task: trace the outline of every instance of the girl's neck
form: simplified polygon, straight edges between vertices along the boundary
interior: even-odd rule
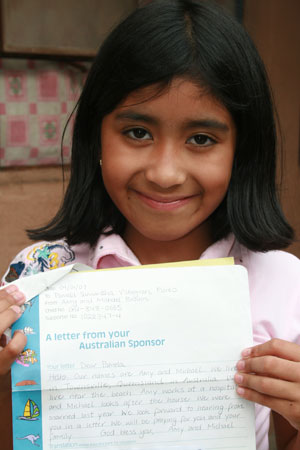
[[[158,241],[149,239],[141,234],[135,229],[130,226],[126,228],[123,238],[142,264],[153,264],[173,262],[193,260],[197,260],[201,255],[213,242],[210,231],[210,227],[208,222],[203,224],[202,225],[183,237],[179,239],[171,241]]]

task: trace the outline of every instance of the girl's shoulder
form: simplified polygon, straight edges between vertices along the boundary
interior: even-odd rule
[[[294,255],[286,251],[279,250],[275,250],[266,252],[254,252],[247,249],[247,258],[251,266],[255,266],[259,269],[270,271],[275,273],[280,272],[281,274],[286,273],[290,274],[294,273],[299,275],[300,271],[300,260]]]
[[[251,305],[251,310],[254,338],[255,343],[261,343],[273,338],[278,338],[295,343],[300,344],[300,260],[295,256],[285,251],[269,251],[265,253],[257,252],[246,250],[244,254],[243,264],[248,271],[248,275]]]
[[[44,241],[35,243],[29,246],[16,255],[16,256],[10,264],[2,280],[2,284],[6,284],[12,282],[21,277],[27,276],[64,266],[75,261],[75,254],[73,249],[63,240],[57,240],[59,241],[48,242]]]
[[[272,289],[273,293],[284,291],[296,294],[298,298],[300,295],[300,259],[288,252],[279,250],[265,252],[265,253],[246,250],[244,253],[244,257],[243,264],[248,270],[249,279],[255,284],[261,287],[264,286],[268,286],[268,290]]]

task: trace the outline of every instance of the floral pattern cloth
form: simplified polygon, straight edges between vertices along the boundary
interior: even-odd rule
[[[14,281],[20,277],[23,276],[33,275],[42,272],[64,266],[73,262],[75,258],[74,251],[63,241],[58,241],[49,243],[45,242],[39,243],[28,248],[19,253],[11,263],[3,279],[3,284],[9,283]]]
[[[25,166],[57,164],[61,164],[61,140],[63,131],[69,117],[75,106],[80,94],[90,65],[81,63],[72,65],[61,62],[7,58],[2,58],[0,64],[0,167]],[[66,131],[62,150],[65,164],[70,162],[72,132],[74,118],[72,117]]]

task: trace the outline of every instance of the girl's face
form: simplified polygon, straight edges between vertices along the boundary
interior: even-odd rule
[[[125,234],[129,232],[131,237],[137,235],[156,241],[173,241],[184,237],[193,231],[200,234],[203,227],[207,229],[205,222],[222,201],[226,193],[230,179],[234,155],[236,136],[235,126],[228,110],[212,96],[190,81],[182,79],[174,79],[170,87],[157,97],[157,86],[146,87],[132,93],[109,114],[103,119],[101,139],[102,145],[102,170],[105,187],[112,200],[127,220],[127,228]]]

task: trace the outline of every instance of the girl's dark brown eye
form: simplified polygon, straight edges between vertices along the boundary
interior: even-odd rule
[[[210,137],[204,134],[197,134],[189,138],[187,142],[195,145],[202,146],[208,146],[213,144],[217,142],[216,141]]]
[[[125,134],[131,138],[137,140],[147,140],[152,139],[152,137],[149,132],[142,128],[136,127],[125,131]]]

